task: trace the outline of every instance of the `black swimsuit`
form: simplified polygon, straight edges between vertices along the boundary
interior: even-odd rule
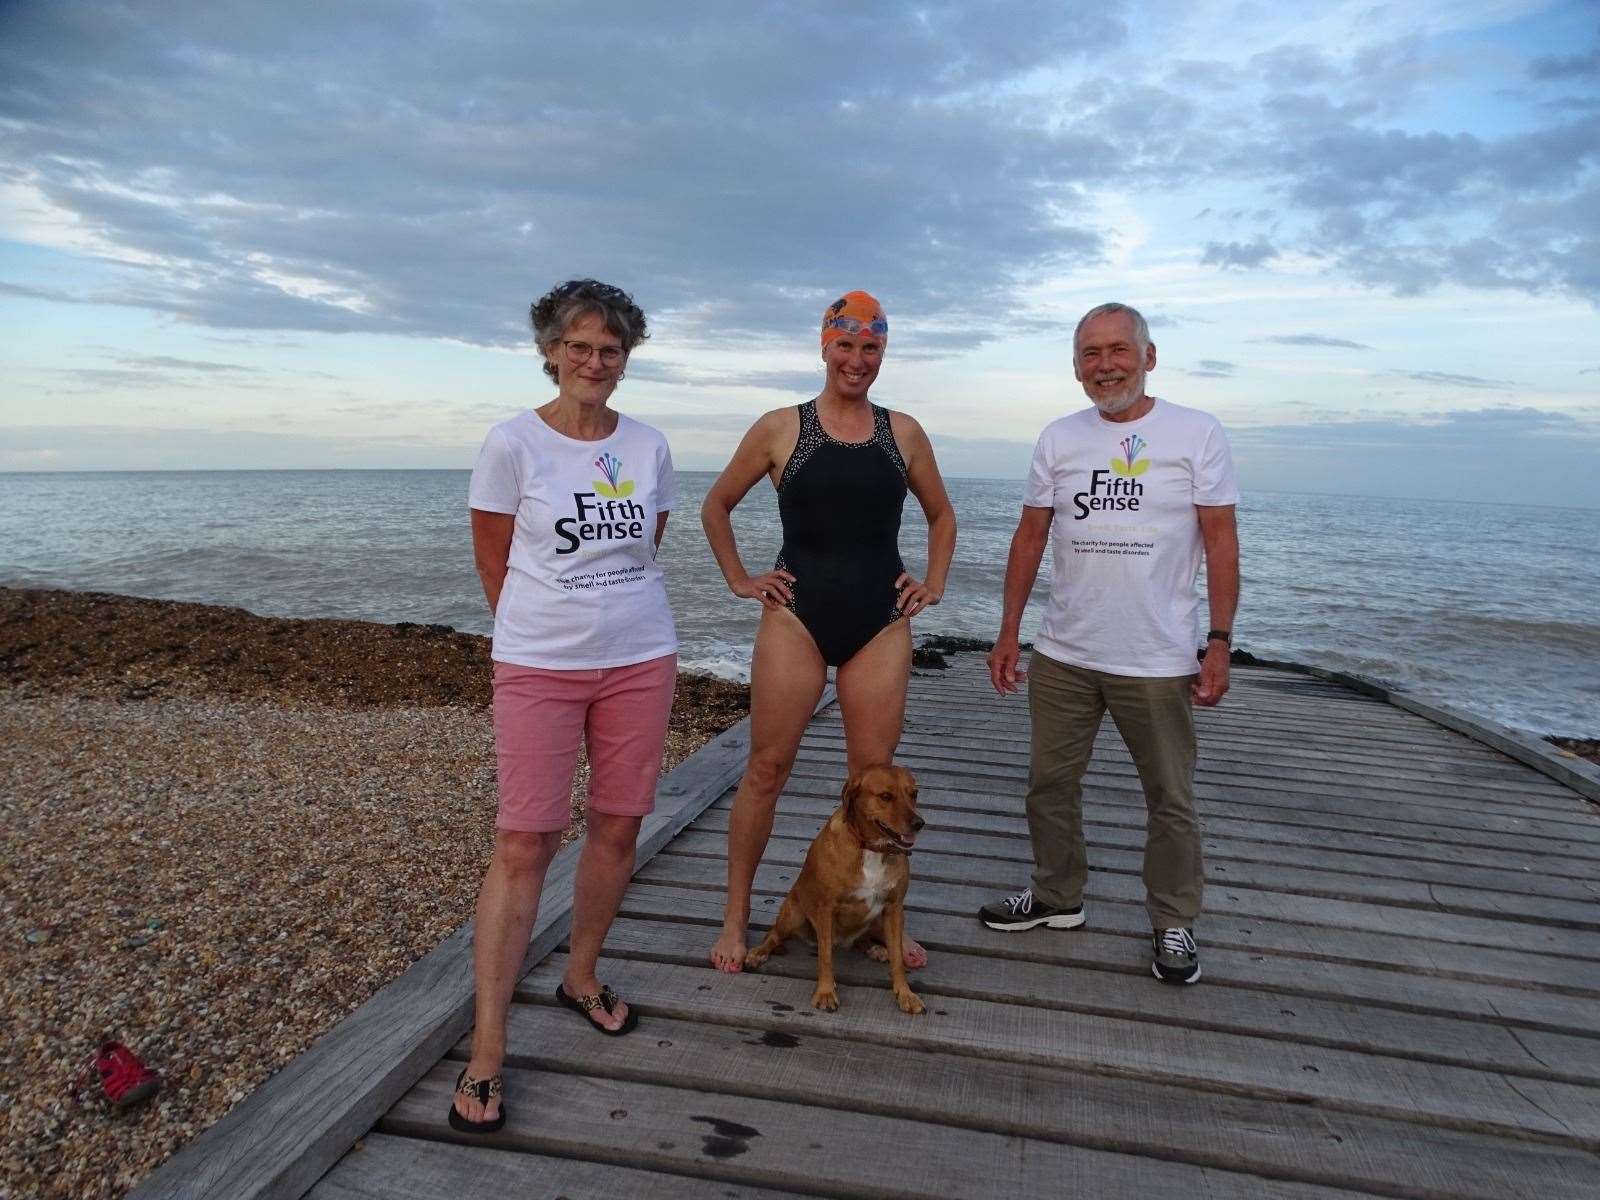
[[[898,533],[906,490],[906,466],[892,435],[888,411],[872,404],[873,434],[866,442],[846,443],[831,438],[822,427],[814,399],[799,406],[800,434],[777,487],[783,542],[775,567],[796,576],[790,608],[807,628],[827,664],[835,667],[849,660],[887,625],[900,618],[895,581],[904,570],[898,547]]]

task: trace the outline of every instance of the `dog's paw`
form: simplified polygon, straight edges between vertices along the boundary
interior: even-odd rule
[[[895,996],[901,1010],[909,1015],[920,1015],[926,1012],[924,1004],[917,995],[906,988],[905,990],[896,992]]]
[[[874,961],[886,964],[889,960],[888,950],[882,942],[864,942],[857,944],[861,952]]]
[[[746,970],[758,970],[768,959],[771,953],[759,948],[748,952],[743,961]]]
[[[811,1002],[814,1008],[827,1012],[832,1012],[837,1010],[839,1006],[839,999],[836,989],[831,988],[825,989],[819,987],[814,993]]]

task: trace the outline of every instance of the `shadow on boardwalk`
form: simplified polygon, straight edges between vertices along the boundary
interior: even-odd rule
[[[802,947],[751,976],[722,976],[703,964],[720,916],[728,808],[743,749],[736,732],[707,751],[678,793],[703,792],[691,824],[662,817],[609,940],[601,974],[638,1004],[644,1020],[631,1038],[589,1037],[550,998],[564,962],[559,921],[538,933],[512,1015],[506,1130],[471,1143],[450,1132],[443,1118],[466,1051],[458,979],[425,978],[439,1026],[386,1075],[373,1115],[331,1119],[238,1172],[239,1148],[261,1128],[266,1100],[159,1171],[138,1195],[432,1198],[468,1194],[659,1197],[1052,1197],[1076,1195],[1595,1197],[1600,1183],[1600,816],[1580,792],[1414,712],[1306,674],[1242,668],[1222,709],[1201,713],[1200,795],[1207,856],[1207,913],[1199,929],[1206,981],[1193,989],[1164,988],[1150,977],[1140,869],[1144,803],[1126,751],[1107,722],[1087,784],[1086,817],[1092,869],[1084,930],[1002,934],[973,918],[978,904],[1026,883],[1031,863],[1021,801],[1027,758],[1026,703],[993,697],[977,655],[955,655],[948,671],[915,678],[901,760],[918,772],[927,827],[914,857],[909,926],[933,957],[914,981],[930,1012],[914,1019],[897,1011],[882,966],[850,953],[839,957],[841,1011],[824,1015],[809,1008],[814,962]],[[825,707],[811,723],[756,884],[757,926],[769,920],[842,783],[843,737],[836,711]],[[314,1064],[281,1085],[283,1113],[318,1080]],[[377,1118],[376,1129],[316,1179]]]

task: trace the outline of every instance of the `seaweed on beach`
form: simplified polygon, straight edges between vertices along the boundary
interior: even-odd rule
[[[934,634],[919,639],[919,648],[945,654],[978,652],[987,654],[993,647],[992,640]]]
[[[239,608],[98,593],[0,587],[0,685],[49,693],[70,692],[136,702],[161,696],[210,695],[329,705],[344,708],[455,706],[486,710],[492,696],[489,639],[444,625],[263,617]],[[680,673],[674,719],[690,718],[712,736],[741,719],[748,711],[748,686],[709,676]]]

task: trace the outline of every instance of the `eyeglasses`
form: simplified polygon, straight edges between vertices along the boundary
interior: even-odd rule
[[[580,366],[588,362],[597,350],[601,364],[606,367],[613,368],[621,364],[626,356],[626,352],[621,346],[605,346],[597,348],[583,341],[562,339],[562,343],[568,362],[575,366]]]
[[[886,336],[888,328],[887,321],[880,317],[865,325],[859,319],[846,316],[838,316],[828,319],[824,324],[824,329],[833,328],[849,334],[859,334],[865,331],[879,337]]]

